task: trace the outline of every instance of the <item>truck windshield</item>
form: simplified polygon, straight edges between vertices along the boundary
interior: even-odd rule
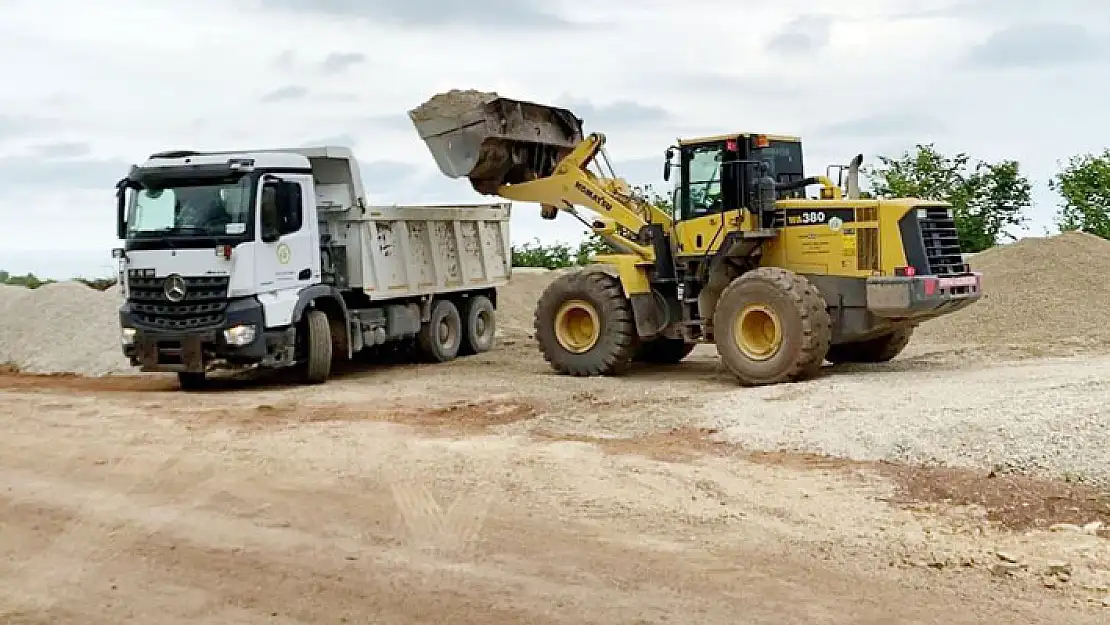
[[[238,236],[247,233],[250,216],[251,185],[249,177],[245,177],[236,182],[226,182],[198,181],[194,183],[174,182],[173,186],[141,188],[132,194],[127,222],[127,237],[146,237],[166,235],[181,236]]]

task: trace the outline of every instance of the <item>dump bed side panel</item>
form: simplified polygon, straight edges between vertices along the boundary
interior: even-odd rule
[[[511,276],[511,252],[509,234],[509,204],[490,204],[465,206],[417,206],[369,208],[365,217],[347,222],[341,230],[345,233],[350,286],[363,289],[373,300],[503,286]]]

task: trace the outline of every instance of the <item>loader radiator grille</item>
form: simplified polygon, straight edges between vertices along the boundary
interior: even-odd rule
[[[923,207],[910,210],[899,223],[908,263],[920,274],[926,275],[947,276],[963,274],[969,272],[969,266],[963,261],[956,226],[946,207]]]
[[[132,275],[128,277],[128,300],[135,325],[172,331],[177,330],[184,331],[217,327],[225,321],[229,278],[225,276],[181,277],[184,284],[184,299],[175,303],[167,297],[167,276],[157,277],[140,277]]]

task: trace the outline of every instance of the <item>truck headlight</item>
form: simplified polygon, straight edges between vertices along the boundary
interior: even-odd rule
[[[136,335],[136,328],[124,327],[121,330],[121,335],[120,337],[122,346],[130,346],[134,344]]]
[[[224,340],[228,345],[235,346],[244,346],[254,342],[256,335],[256,327],[252,324],[236,325],[223,331],[223,336]]]

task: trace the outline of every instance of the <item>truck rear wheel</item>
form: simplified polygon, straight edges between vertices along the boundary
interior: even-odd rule
[[[460,354],[470,355],[487,352],[492,348],[495,339],[496,325],[495,310],[491,300],[486,295],[477,295],[468,298],[465,308],[464,338],[460,350]]]
[[[432,309],[429,321],[421,327],[418,338],[421,354],[426,358],[434,362],[445,362],[455,359],[459,352],[462,341],[462,326],[460,314],[456,306],[450,300],[442,299],[436,302]]]
[[[901,353],[909,343],[913,333],[913,328],[901,328],[891,333],[864,341],[832,345],[826,356],[826,360],[834,364],[849,363],[875,363],[888,362]]]
[[[802,380],[815,376],[819,371],[831,342],[831,322],[824,300],[813,285],[803,277],[782,268],[763,267],[748,272],[733,280],[721,295],[713,316],[715,341],[724,364],[744,385],[755,386]]]
[[[696,343],[687,343],[681,339],[662,337],[641,343],[637,348],[633,360],[635,361],[654,364],[676,364],[682,361],[696,347]]]
[[[317,310],[309,310],[305,316],[305,330],[303,374],[304,381],[311,384],[317,384],[325,382],[330,375],[333,356],[333,346],[331,334],[331,325],[325,312]]]
[[[537,305],[534,322],[539,349],[552,368],[561,373],[580,376],[616,375],[626,371],[631,361],[635,342],[635,325],[630,303],[623,293],[619,280],[605,273],[596,271],[581,271],[560,276],[545,289]]]

